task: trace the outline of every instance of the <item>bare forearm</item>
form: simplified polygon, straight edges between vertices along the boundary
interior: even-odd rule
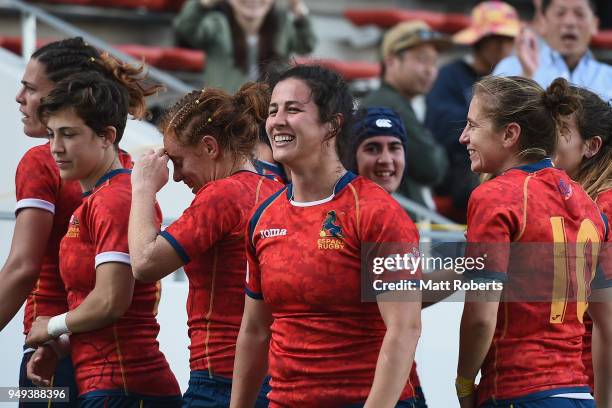
[[[151,256],[155,249],[155,244],[159,230],[159,226],[156,220],[155,203],[155,192],[150,190],[142,189],[138,190],[134,189],[132,194],[132,198],[129,225],[128,240],[133,273],[137,279],[146,279],[151,278],[154,280],[160,278],[156,276],[150,277]]]
[[[94,291],[90,293],[78,307],[68,313],[66,320],[66,324],[72,333],[88,332],[102,328],[112,324],[123,314],[123,310],[117,309],[113,304],[111,300],[102,296]]]
[[[250,332],[241,329],[237,342],[232,384],[231,403],[229,408],[238,408],[250,406],[254,406],[258,394],[265,376],[268,370],[268,362],[269,336],[264,333]]]
[[[612,304],[609,300],[612,294],[612,287],[594,291],[594,294],[602,300],[589,303],[589,313],[593,320],[592,347],[592,355],[595,380],[595,398],[597,407],[612,408],[612,349],[610,346],[612,343],[612,322],[609,317],[612,312]]]
[[[387,330],[380,350],[372,387],[364,407],[370,408],[375,407],[395,407],[407,382],[413,363],[416,346],[420,333],[420,328],[414,327],[403,331]]]
[[[457,372],[459,376],[471,379],[475,378],[488,352],[493,336],[495,328],[495,322],[484,323],[470,320],[463,317],[460,332],[460,343],[458,367]]]
[[[612,349],[610,345],[612,344],[612,333],[603,331],[594,326],[592,338],[592,351],[593,365],[595,376],[595,391],[596,407],[612,408]]]
[[[38,276],[40,265],[36,265],[29,262],[16,262],[9,260],[4,266],[0,274],[0,282],[3,282],[0,286],[0,299],[2,299],[2,304],[0,308],[0,332],[8,324],[19,310],[29,294],[35,286]]]

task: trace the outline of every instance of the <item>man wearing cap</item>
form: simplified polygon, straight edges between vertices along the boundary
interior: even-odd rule
[[[426,23],[419,21],[410,21],[398,24],[385,34],[381,49],[382,62],[381,87],[363,99],[362,106],[385,106],[394,109],[400,116],[406,128],[407,140],[405,156],[406,160],[406,171],[398,192],[423,206],[428,204],[426,200],[427,188],[436,185],[444,178],[448,165],[446,155],[442,146],[438,144],[429,131],[419,122],[411,105],[411,99],[428,92],[437,76],[438,49],[448,44],[448,40],[440,34],[432,31]]]
[[[443,182],[436,189],[436,193],[442,198],[437,201],[440,212],[458,222],[465,223],[468,199],[471,192],[478,184],[478,179],[470,169],[470,162],[464,146],[459,143],[458,139],[465,125],[474,83],[484,76],[490,74],[495,66],[512,52],[514,39],[519,33],[521,24],[517,12],[512,6],[500,1],[488,1],[479,4],[472,10],[470,26],[456,34],[453,38],[454,43],[473,47],[471,54],[465,58],[454,61],[441,68],[439,76],[426,99],[427,107],[426,125],[445,149],[449,160],[449,170]]]
[[[533,33],[525,29],[516,40],[516,54],[501,61],[495,69],[493,74],[500,75],[520,75],[532,78],[542,86],[547,87],[556,77],[563,77],[573,84],[579,86],[584,87],[598,94],[605,100],[612,100],[612,66],[600,62],[595,59],[588,47],[592,37],[597,31],[599,23],[596,13],[594,0],[542,0],[543,26],[543,31],[545,42],[538,44]]]

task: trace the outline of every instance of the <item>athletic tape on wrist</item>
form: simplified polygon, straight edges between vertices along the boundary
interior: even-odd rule
[[[469,379],[464,377],[458,376],[455,381],[455,384],[457,395],[460,398],[471,396],[474,392],[475,388],[475,384],[473,379]]]
[[[56,338],[64,334],[69,334],[70,332],[67,326],[66,322],[67,312],[66,313],[52,317],[48,322],[47,331],[51,337]]]

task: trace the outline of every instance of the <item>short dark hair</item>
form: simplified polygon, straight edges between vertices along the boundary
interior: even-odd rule
[[[336,136],[336,147],[339,157],[343,157],[347,148],[349,148],[351,130],[353,119],[354,98],[349,89],[347,82],[335,71],[316,65],[296,65],[279,74],[273,75],[269,78],[270,87],[272,91],[278,83],[284,80],[294,78],[304,81],[310,90],[313,98],[313,102],[317,105],[319,112],[319,120],[324,123],[331,122],[333,129],[333,136]],[[337,114],[341,114],[343,118],[342,122],[337,121]]]
[[[545,13],[550,6],[554,0],[543,0],[542,3],[542,13]],[[594,0],[586,0],[589,6],[595,15],[596,13],[597,15],[597,6]]]
[[[73,109],[77,116],[81,118],[96,134],[102,134],[107,126],[114,126],[116,131],[115,147],[119,144],[126,126],[129,102],[129,95],[127,89],[115,81],[111,80],[96,72],[84,72],[72,75],[58,82],[50,94],[42,99],[38,109],[38,115],[42,122],[46,123],[49,116],[65,109]]]

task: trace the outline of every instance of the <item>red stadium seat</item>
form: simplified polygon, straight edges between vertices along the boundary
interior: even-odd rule
[[[593,37],[591,41],[591,45],[593,48],[608,49],[612,49],[612,30],[608,29],[609,30],[601,30]]]
[[[423,20],[435,30],[447,33],[453,33],[465,27],[469,24],[469,16],[458,14],[446,14],[437,12],[420,10],[410,10],[390,8],[380,9],[366,9],[346,9],[343,16],[357,26],[370,25],[375,25],[384,28],[389,28],[402,21],[417,20]]]
[[[345,61],[330,59],[328,59],[295,58],[295,64],[305,64],[303,65],[317,64],[325,67],[340,73],[345,80],[350,81],[358,79],[366,79],[378,77],[380,74],[380,66],[378,63],[365,61]]]
[[[206,56],[203,51],[188,49],[168,47],[160,47],[137,45],[116,45],[116,48],[137,59],[143,60],[148,64],[160,69],[172,71],[182,71],[199,72],[203,70],[206,62]],[[7,49],[16,54],[21,54],[21,46],[22,42],[20,37],[4,37],[0,36],[0,47]],[[37,48],[55,40],[49,39],[42,39],[37,41]]]
[[[206,57],[204,51],[190,49],[166,47],[161,47],[137,45],[117,45],[116,48],[135,58],[140,59],[151,65],[161,69],[173,71],[187,71],[198,72],[204,69]]]
[[[430,25],[434,30],[450,34],[457,32],[467,27],[470,23],[470,16],[458,13],[443,13],[419,10],[410,10],[394,8],[369,8],[349,9],[344,10],[344,16],[350,21],[357,26],[374,25],[384,29],[389,28],[401,22],[418,19],[424,21]],[[592,48],[608,49],[612,49],[612,30],[602,30],[593,37],[591,44]]]
[[[134,9],[144,9],[152,11],[157,11],[176,12],[181,8],[185,0],[37,0],[37,2],[44,3],[65,4],[84,5],[88,6],[107,7]]]
[[[4,48],[16,54],[21,55],[22,51],[22,42],[21,37],[0,36],[0,47]],[[41,40],[39,39],[36,43],[36,47],[39,48],[44,45],[55,40],[51,39],[45,39]]]
[[[445,27],[447,31],[443,32],[451,33],[455,33],[461,30],[466,28],[470,25],[471,21],[470,16],[464,14],[458,13],[448,13],[446,16]]]
[[[184,2],[183,0],[92,0],[92,5],[104,7],[110,7],[134,9],[145,9],[153,11],[178,11]]]

